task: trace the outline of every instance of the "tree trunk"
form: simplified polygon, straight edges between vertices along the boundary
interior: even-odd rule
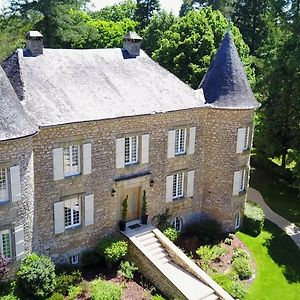
[[[285,153],[282,153],[281,165],[282,169],[285,169],[286,167],[286,163],[287,151],[283,152]]]

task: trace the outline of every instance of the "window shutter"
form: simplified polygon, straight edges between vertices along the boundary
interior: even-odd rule
[[[189,137],[189,143],[188,154],[193,154],[195,151],[195,143],[196,131],[196,127],[192,127],[190,128]]]
[[[242,153],[244,149],[244,145],[246,130],[246,128],[239,128],[238,131],[237,138],[237,142],[236,153]]]
[[[24,229],[23,225],[21,225],[17,227],[16,226],[14,234],[15,240],[16,258],[16,260],[20,260],[25,257],[24,239]]]
[[[124,168],[125,164],[125,138],[119,138],[121,139],[116,139],[116,168]]]
[[[53,149],[53,176],[54,180],[60,180],[64,178],[63,160],[63,148],[55,148],[57,149]]]
[[[64,202],[62,201],[60,202],[58,202],[54,203],[54,220],[55,234],[58,234],[64,232],[65,229],[64,224]]]
[[[166,179],[166,202],[172,202],[173,198],[173,175],[169,176],[167,176]]]
[[[94,195],[92,194],[90,195],[86,195],[85,198],[85,226],[91,225],[94,224]]]
[[[194,186],[194,171],[189,171],[188,174],[187,189],[187,197],[191,197],[193,196]]]
[[[168,144],[167,157],[170,158],[171,158],[175,156],[175,130],[172,130],[168,132]]]
[[[10,168],[11,187],[11,192],[12,202],[15,202],[21,200],[21,188],[20,171],[20,167],[18,166],[14,166]]]
[[[88,175],[86,174],[91,174],[91,147],[92,147],[91,143],[88,143],[83,145],[83,174]]]
[[[240,186],[241,180],[242,171],[237,171],[235,172],[234,172],[233,189],[233,195],[238,195],[240,190]]]
[[[142,155],[141,162],[144,163],[148,163],[149,161],[149,141],[150,137],[149,134],[145,134],[147,135],[142,135]]]

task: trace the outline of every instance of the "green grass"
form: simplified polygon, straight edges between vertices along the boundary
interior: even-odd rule
[[[298,248],[291,238],[275,225],[266,219],[264,228],[261,234],[255,238],[240,232],[236,234],[246,245],[253,255],[256,263],[257,271],[255,280],[249,289],[245,300],[296,300],[300,299],[300,252]]]
[[[285,181],[269,171],[261,169],[254,168],[251,173],[250,182],[250,186],[258,190],[262,195],[265,201],[271,209],[281,216],[294,223],[298,226],[300,226],[300,202],[299,191],[288,184]]]

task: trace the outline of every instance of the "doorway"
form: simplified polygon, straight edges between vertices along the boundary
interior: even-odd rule
[[[128,194],[128,209],[127,220],[128,222],[134,220],[139,219],[140,215],[140,204],[141,188],[139,187],[133,187],[135,188],[126,189],[124,192],[124,199]]]

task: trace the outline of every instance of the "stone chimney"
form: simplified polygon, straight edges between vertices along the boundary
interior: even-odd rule
[[[43,42],[43,36],[40,32],[36,31],[29,31],[26,35],[26,49],[30,51],[32,56],[38,56],[42,54],[43,54],[43,47],[44,49]]]
[[[129,52],[130,57],[134,58],[140,55],[140,53],[142,38],[135,32],[130,32],[124,36],[123,49],[127,50],[128,54]]]

